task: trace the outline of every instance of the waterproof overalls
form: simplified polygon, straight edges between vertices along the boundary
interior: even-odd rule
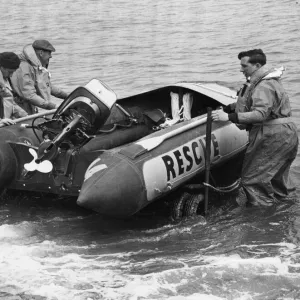
[[[242,181],[242,187],[247,197],[248,202],[254,205],[272,205],[278,199],[285,198],[289,193],[295,189],[291,183],[289,175],[290,167],[297,154],[298,146],[298,141],[297,128],[290,118],[291,114],[291,109],[289,99],[280,81],[280,75],[278,75],[278,71],[268,70],[262,67],[251,76],[250,81],[239,93],[235,111],[238,117],[238,123],[246,127],[249,132],[249,143],[244,158],[241,177]]]
[[[67,93],[52,85],[50,79],[51,76],[48,70],[42,66],[40,61],[38,58],[32,45],[28,45],[24,47],[22,54],[19,55],[21,62],[19,68],[14,73],[11,78],[14,91],[20,96],[16,98],[16,102],[29,114],[33,114],[38,111],[37,107],[49,110],[56,107],[55,103],[51,102],[51,95],[63,99],[67,98]]]

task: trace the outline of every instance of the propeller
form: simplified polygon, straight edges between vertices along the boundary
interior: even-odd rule
[[[38,156],[37,152],[34,149],[30,148],[29,147],[29,151],[32,156],[33,156],[33,160],[29,163],[24,164],[24,168],[28,171],[38,171],[42,173],[47,173],[51,172],[53,168],[53,164],[49,160],[45,160],[41,162],[38,164],[37,165],[36,160]]]

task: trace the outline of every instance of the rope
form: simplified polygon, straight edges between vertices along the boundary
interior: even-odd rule
[[[205,186],[217,192],[222,193],[227,193],[231,192],[240,187],[241,179],[239,179],[232,184],[228,186],[222,187],[215,187],[211,185],[206,183],[188,184],[183,187],[185,189],[192,191],[197,191],[203,189]]]
[[[129,128],[133,125],[134,121],[132,120],[130,120],[130,123],[128,125],[115,123],[111,129],[107,130],[100,129],[96,132],[104,133],[108,133],[112,132],[118,127]]]
[[[240,187],[241,179],[239,179],[232,184],[228,186],[224,187],[217,187],[217,188],[209,184],[205,183],[203,183],[203,185],[208,187],[216,192],[223,193],[229,193],[239,188]]]

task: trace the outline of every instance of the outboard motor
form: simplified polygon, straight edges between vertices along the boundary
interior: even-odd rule
[[[42,131],[43,140],[39,146],[35,163],[38,164],[46,160],[51,162],[55,160],[59,153],[63,160],[67,158],[63,156],[70,156],[73,152],[78,150],[94,137],[97,131],[106,121],[110,114],[110,110],[117,100],[117,95],[103,83],[93,78],[86,86],[75,89],[59,107],[51,119],[36,126]],[[34,167],[29,166],[29,169]]]

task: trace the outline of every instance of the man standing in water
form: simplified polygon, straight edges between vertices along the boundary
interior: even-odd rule
[[[236,104],[227,108],[226,113],[222,110],[216,110],[212,112],[212,119],[215,121],[230,121],[249,131],[249,144],[246,151],[243,163],[241,178],[241,187],[239,191],[239,200],[246,199],[251,205],[263,205],[268,206],[273,204],[278,199],[283,199],[288,196],[291,191],[295,190],[290,181],[289,174],[290,167],[297,154],[298,144],[297,128],[290,118],[291,114],[290,101],[281,83],[280,78],[283,70],[277,69],[268,70],[265,66],[266,62],[266,56],[260,48],[239,53],[238,58],[240,59],[241,71],[245,76],[247,81],[238,94],[238,99]]]
[[[58,98],[65,99],[68,95],[67,93],[51,84],[50,80],[51,76],[48,70],[49,61],[52,56],[51,53],[55,51],[55,48],[46,40],[37,40],[31,45],[26,45],[23,50],[22,54],[20,56],[21,63],[19,68],[13,75],[11,80],[14,89],[18,96],[16,99],[17,103],[29,114],[33,114],[38,111],[37,107],[39,107],[48,110],[56,108],[56,104],[51,101],[51,95],[52,95]]]
[[[18,68],[20,64],[20,59],[15,53],[11,52],[4,52],[0,54],[0,128],[7,125],[11,125],[15,123],[12,119],[23,117],[27,115],[27,113],[17,105],[14,101],[13,93],[11,87],[10,82],[10,78],[12,75]]]

